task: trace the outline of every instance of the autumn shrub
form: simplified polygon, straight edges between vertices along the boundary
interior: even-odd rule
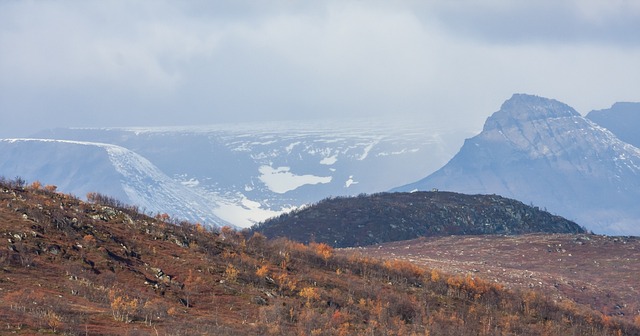
[[[120,289],[111,288],[108,294],[112,315],[114,320],[127,323],[132,322],[135,315],[140,307],[140,301],[136,298],[132,298]]]
[[[235,283],[238,278],[239,272],[235,266],[233,264],[229,263],[226,268],[224,272],[224,277],[228,282]]]

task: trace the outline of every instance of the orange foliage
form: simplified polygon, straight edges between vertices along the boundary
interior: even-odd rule
[[[436,269],[432,269],[430,274],[431,280],[431,281],[436,282],[440,280],[440,274]]]
[[[224,273],[224,277],[230,282],[232,282],[232,283],[236,281],[239,274],[239,271],[235,268],[233,264],[229,263],[226,268]]]
[[[50,192],[56,192],[57,188],[57,186],[53,185],[47,185],[43,188],[47,191]]]
[[[30,186],[31,189],[35,190],[39,190],[42,186],[41,182],[40,182],[37,180],[33,182],[32,183]]]
[[[206,228],[201,224],[200,223],[196,223],[195,226],[196,230],[198,233],[202,233],[206,232]]]
[[[321,257],[325,262],[325,264],[328,260],[333,254],[333,248],[327,244],[325,243],[312,243],[308,246],[313,249],[317,255]]]
[[[156,220],[157,219],[164,222],[168,222],[170,218],[170,216],[166,213],[161,213],[156,216]]]
[[[282,273],[280,274],[275,276],[276,281],[277,280],[280,291],[289,290],[294,292],[297,287],[297,285],[298,281],[294,278],[287,275],[287,273]]]
[[[83,237],[83,242],[88,246],[95,246],[96,242],[96,240],[94,236],[90,234],[88,234]]]
[[[119,290],[113,288],[109,290],[109,299],[113,317],[116,321],[127,322],[125,323],[131,322],[130,315],[134,314],[138,307],[139,303],[137,299],[133,298],[129,298],[129,296],[123,293]]]
[[[262,265],[257,271],[256,269],[256,275],[261,278],[263,278],[267,276],[268,274],[268,268],[266,265]]]
[[[311,305],[311,301],[320,299],[320,295],[318,293],[317,288],[313,287],[304,287],[299,293],[300,296],[306,299],[306,305],[309,306]]]

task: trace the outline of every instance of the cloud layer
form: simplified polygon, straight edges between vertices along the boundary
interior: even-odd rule
[[[62,1],[0,1],[0,111],[0,137],[23,136],[47,127],[86,126],[184,125],[235,121],[380,116],[407,116],[440,123],[445,127],[465,125],[480,128],[483,120],[514,92],[528,92],[562,100],[583,112],[609,106],[616,101],[640,101],[640,15],[638,1],[466,1],[428,2],[336,1],[316,2],[280,1],[272,2],[236,1]]]

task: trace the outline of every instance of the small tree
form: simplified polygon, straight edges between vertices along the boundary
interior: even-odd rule
[[[309,245],[314,249],[314,250],[316,254],[322,258],[325,262],[325,267],[327,264],[329,259],[332,257],[333,253],[333,248],[327,244],[325,243],[313,243]]]
[[[57,186],[53,185],[47,185],[43,188],[47,191],[52,193],[56,192],[57,188]]]
[[[313,287],[304,287],[299,293],[300,296],[306,299],[306,306],[308,307],[311,305],[311,301],[320,299],[320,295],[318,293],[317,288]]]
[[[184,283],[185,286],[186,306],[189,307],[193,304],[192,297],[196,295],[200,292],[200,287],[204,284],[204,280],[199,276],[194,274],[191,268],[188,273],[188,276]]]
[[[229,263],[226,268],[224,273],[224,277],[228,280],[226,281],[232,282],[232,283],[236,281],[239,274],[239,272],[233,265]]]
[[[30,186],[31,189],[36,190],[40,190],[40,189],[42,186],[41,181],[40,183],[37,179],[36,181],[32,182]]]
[[[138,300],[134,298],[130,298],[125,294],[121,293],[119,290],[112,288],[109,292],[109,297],[112,314],[115,320],[128,323],[131,322],[130,316],[134,314],[137,310],[139,304]]]

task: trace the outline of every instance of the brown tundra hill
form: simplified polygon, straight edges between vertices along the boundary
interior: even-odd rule
[[[355,249],[346,249],[347,254],[356,251],[364,256],[373,256],[385,259],[401,260],[441,270],[449,274],[465,275],[470,274],[494,283],[499,283],[510,289],[532,290],[543,293],[556,302],[570,301],[587,306],[607,316],[613,316],[640,322],[640,257],[640,237],[620,237],[580,234],[527,234],[510,236],[495,235],[469,236],[429,237]]]
[[[601,313],[567,299],[556,302],[541,293],[527,289],[508,289],[503,285],[473,274],[461,275],[450,274],[430,265],[419,265],[396,259],[381,259],[347,251],[337,252],[324,243],[303,244],[284,239],[268,240],[261,233],[237,232],[229,228],[214,231],[197,224],[172,222],[166,215],[148,216],[105,196],[92,193],[89,204],[74,197],[54,192],[56,187],[0,178],[0,334],[121,335],[640,335],[640,327],[633,322]]]
[[[316,204],[270,219],[251,228],[269,237],[282,237],[306,243],[312,242],[325,243],[337,247],[367,246],[386,242],[407,240],[425,236],[500,234],[509,235],[532,233],[585,233],[584,229],[577,224],[562,217],[553,215],[536,207],[526,205],[521,202],[496,195],[469,195],[451,192],[435,191],[429,192],[395,193],[382,193],[352,197],[340,197],[325,199]]]

